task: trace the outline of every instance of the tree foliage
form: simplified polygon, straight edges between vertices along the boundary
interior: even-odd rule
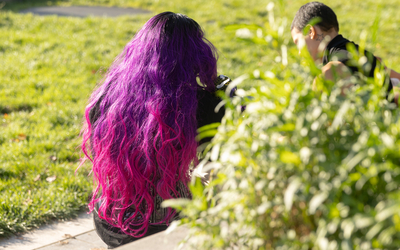
[[[237,34],[243,39],[275,48],[277,65],[271,66],[271,70],[264,73],[257,70],[252,74],[235,80],[232,85],[238,84],[237,96],[232,99],[226,98],[226,114],[212,142],[205,154],[205,159],[197,168],[198,172],[212,171],[209,184],[204,187],[199,180],[194,178],[192,183],[193,199],[189,201],[170,201],[166,203],[181,210],[187,216],[181,221],[190,224],[190,233],[187,240],[193,249],[367,249],[377,248],[390,249],[400,246],[400,170],[399,166],[400,126],[398,109],[385,99],[385,72],[379,69],[375,73],[375,78],[350,78],[333,83],[320,78],[320,71],[303,48],[301,60],[296,49],[289,49],[285,19],[273,19],[273,5],[268,8],[269,20],[265,27],[242,29]],[[252,88],[244,89],[239,87],[250,80]],[[356,85],[349,89],[342,88],[350,83]],[[315,80],[317,91],[311,89]],[[360,61],[355,51],[354,61]],[[242,111],[243,104],[247,108]]]

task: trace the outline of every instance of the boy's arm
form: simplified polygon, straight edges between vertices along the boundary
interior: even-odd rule
[[[400,80],[400,73],[396,72],[396,71],[385,66],[385,70],[386,69],[390,70],[390,78],[396,78]],[[376,57],[378,61],[379,60],[382,64],[382,59],[380,57]],[[393,83],[393,87],[400,85],[396,82],[397,83]]]
[[[328,80],[335,81],[339,79],[343,79],[347,77],[351,76],[351,74],[346,65],[339,61],[332,61],[323,66],[322,69],[322,74],[324,77],[324,78]]]
[[[349,70],[346,66],[346,65],[341,62],[337,61],[332,61],[334,62],[329,62],[329,63],[322,67],[322,75],[328,80],[335,81],[339,79],[343,79],[347,77],[351,76],[351,74]],[[395,85],[394,81],[393,80],[394,100],[396,104],[396,105],[400,105],[398,100],[400,95],[400,85],[397,81]],[[400,80],[400,73],[397,72],[391,69],[390,70],[390,78],[396,78]],[[342,87],[342,94],[344,94],[344,91],[349,88],[353,86],[353,84],[349,84],[347,85]],[[381,61],[381,58],[377,57],[378,60]]]
[[[400,73],[392,69],[388,68],[385,65],[385,69],[389,69],[390,71],[390,78],[395,78],[399,80],[399,81],[395,81],[393,80],[391,81],[393,86],[394,96],[394,102],[395,102],[397,106],[399,106],[399,102],[398,101],[400,94],[400,83],[399,85],[400,80]],[[382,59],[379,57],[375,57],[381,62],[382,62]]]
[[[400,73],[397,72],[391,69],[390,70],[390,78],[396,78],[400,80]],[[399,85],[397,82],[396,84],[394,83],[393,82],[393,86],[399,86]]]
[[[322,76],[327,80],[333,81],[336,82],[341,79],[345,79],[351,76],[352,75],[350,71],[347,66],[343,63],[339,61],[333,61],[326,64],[326,65],[322,67]],[[345,90],[346,90],[350,88],[355,84],[349,83],[341,87],[341,94],[345,96]]]

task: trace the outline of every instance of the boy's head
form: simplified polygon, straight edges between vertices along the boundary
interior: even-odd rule
[[[296,14],[292,23],[291,28],[292,37],[296,45],[301,36],[305,40],[307,47],[312,57],[316,59],[318,52],[318,48],[321,42],[326,35],[332,36],[332,34],[337,34],[339,30],[339,26],[336,15],[331,8],[322,3],[318,2],[311,2],[301,6],[301,7]],[[310,28],[309,33],[303,36],[303,29],[313,21],[313,20],[317,21]]]
[[[321,19],[314,25],[316,25],[326,32],[333,28],[337,32],[339,32],[339,26],[336,15],[331,8],[322,3],[318,2],[310,2],[300,7],[298,11],[295,16],[291,26],[291,31],[295,28],[302,31],[310,22],[313,18],[317,18]]]

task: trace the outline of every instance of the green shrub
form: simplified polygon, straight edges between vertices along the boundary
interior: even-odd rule
[[[187,217],[181,221],[190,225],[190,233],[186,240],[193,249],[369,249],[377,248],[392,249],[400,246],[400,170],[399,166],[400,126],[398,109],[384,98],[383,71],[377,71],[374,79],[348,79],[333,83],[317,78],[318,91],[312,91],[313,79],[321,73],[309,57],[299,58],[297,49],[289,46],[288,30],[284,20],[273,20],[270,7],[269,21],[264,29],[239,31],[239,35],[248,34],[246,39],[276,48],[276,63],[271,65],[271,71],[263,73],[257,70],[253,74],[234,80],[233,85],[252,80],[250,89],[238,89],[237,96],[231,100],[226,98],[226,114],[205,156],[205,160],[197,167],[197,172],[211,171],[211,178],[208,186],[203,186],[198,178],[192,182],[193,200],[166,201],[166,204],[182,210]],[[343,95],[341,86],[355,80],[358,84]],[[246,111],[240,111],[244,102],[247,106]]]

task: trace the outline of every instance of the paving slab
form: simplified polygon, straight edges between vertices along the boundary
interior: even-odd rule
[[[0,250],[106,250],[107,246],[100,238],[94,230],[92,215],[85,212],[79,215],[76,219],[64,222],[55,222],[22,235],[0,240]],[[164,231],[147,237],[117,248],[119,250],[139,249],[144,250],[166,250],[185,249],[184,245],[180,246],[181,241],[187,236],[188,229],[185,225],[177,228],[171,232]]]
[[[47,7],[39,7],[26,9],[19,12],[22,13],[32,13],[36,15],[51,15],[66,16],[83,17],[92,16],[111,17],[115,17],[125,15],[130,15],[147,14],[152,12],[146,10],[134,8],[124,8],[112,7],[90,6],[51,6]]]
[[[0,240],[0,250],[30,250],[35,249],[57,242],[68,240],[67,238],[71,236],[81,235],[81,234],[89,232],[94,232],[92,239],[93,243],[97,240],[102,243],[100,239],[94,231],[94,227],[93,222],[92,215],[86,212],[82,212],[77,218],[69,221],[61,222],[55,222],[21,235],[3,239]],[[100,246],[104,247],[106,245],[104,243]],[[74,247],[69,249],[75,249]]]
[[[181,243],[185,238],[188,234],[188,227],[184,225],[179,227],[178,227],[168,234],[167,230],[147,237],[122,246],[115,249],[122,250],[131,250],[135,249],[146,250],[168,250],[185,249],[185,245]]]
[[[105,250],[107,249],[107,245],[98,237],[97,233],[93,230],[92,230],[79,235],[73,236],[69,238],[59,241],[49,245],[33,249],[36,250]]]

